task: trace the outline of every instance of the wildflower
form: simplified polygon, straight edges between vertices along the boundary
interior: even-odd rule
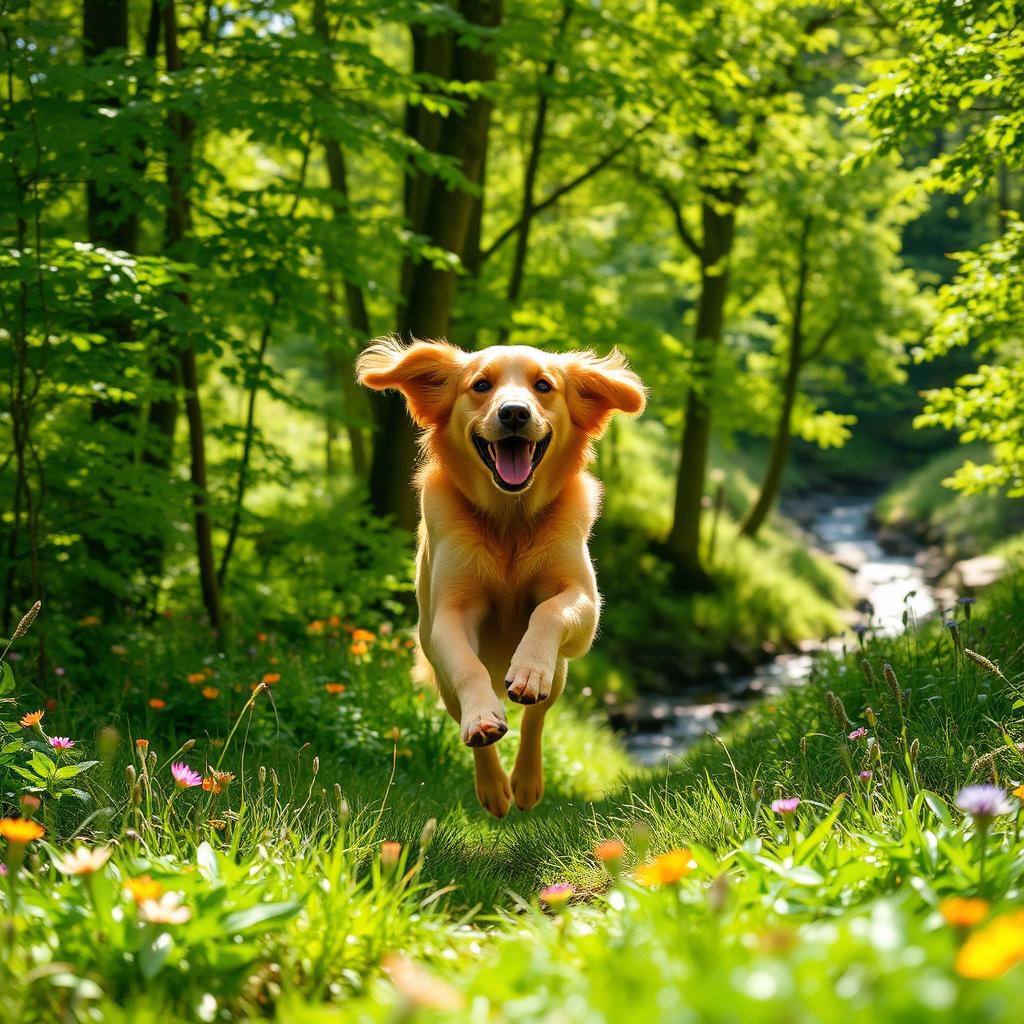
[[[980,823],[986,823],[996,817],[1013,813],[1015,809],[1008,803],[1006,791],[999,787],[985,784],[967,786],[961,789],[956,798],[956,806]]]
[[[383,961],[383,967],[397,990],[414,1008],[457,1012],[463,1010],[465,1005],[464,997],[454,988],[446,982],[398,954],[389,954]]]
[[[351,644],[349,649],[351,654],[358,657],[366,655],[368,652],[368,647],[366,643],[361,641],[359,642],[355,642]]]
[[[324,689],[330,694],[340,694],[345,692],[346,688],[344,684],[335,682],[330,682],[325,684]]]
[[[224,830],[227,826],[226,820],[222,819],[218,819],[210,818],[207,823],[209,826],[217,830]]]
[[[167,705],[165,701],[159,698],[151,698],[148,703],[151,708],[158,710],[165,709]]]
[[[825,698],[826,704],[834,717],[839,729],[845,733],[849,722],[849,718],[842,700],[832,690],[826,692]]]
[[[109,847],[99,847],[91,850],[80,845],[73,853],[54,859],[53,863],[57,870],[66,875],[87,875],[99,871],[109,859],[112,851]]]
[[[217,782],[224,786],[227,786],[236,779],[233,773],[214,770],[213,775]]]
[[[66,674],[66,669],[62,666],[55,666],[53,670],[54,674],[59,677],[64,677]]]
[[[12,846],[23,846],[30,842],[41,838],[45,833],[45,827],[31,820],[5,818],[0,820],[0,835]]]
[[[872,777],[873,773],[869,770],[863,770],[858,773],[858,777],[861,781],[866,782],[870,781]]]
[[[624,843],[620,840],[606,840],[597,844],[594,851],[596,858],[603,863],[607,864],[620,861],[624,855],[625,851]]]
[[[183,924],[191,918],[191,912],[188,907],[182,905],[182,893],[168,892],[158,899],[147,899],[139,903],[139,913],[141,918],[149,923],[160,924]]]
[[[52,748],[56,750],[68,750],[75,747],[76,742],[68,737],[62,737],[54,736],[49,738],[49,743]]]
[[[985,918],[990,908],[990,904],[986,900],[978,898],[971,898],[951,897],[939,904],[938,910],[948,924],[963,927],[970,927],[975,925]]]
[[[333,628],[337,628],[341,625],[341,621],[339,616],[335,614],[330,616],[328,620],[328,625]]]
[[[41,608],[41,602],[37,600],[25,615],[23,616],[11,637],[12,642],[25,636],[38,614]]]
[[[135,745],[138,752],[143,756],[148,752],[149,744],[149,740],[144,738],[140,738],[135,740]]]
[[[387,869],[392,869],[397,865],[401,852],[401,844],[397,842],[382,842],[381,851],[381,865]]]
[[[216,687],[208,686],[201,691],[203,697],[209,700],[215,700],[219,695],[220,691]]]
[[[202,781],[202,787],[205,791],[214,793],[215,795],[221,793],[221,786],[215,778],[211,777],[205,777]]]
[[[958,602],[963,608],[965,619],[969,622],[971,618],[971,611],[972,607],[976,602],[976,598],[971,596],[967,596],[959,598]]]
[[[264,632],[258,633],[256,638],[259,643],[263,643],[267,641],[268,635]]]
[[[867,736],[868,732],[866,728],[862,727],[859,727],[848,734],[847,738],[852,742],[862,739]]]
[[[1005,677],[999,668],[988,658],[968,648],[964,648],[963,653],[967,658],[994,675],[1005,681]]]
[[[269,686],[278,683],[281,677],[280,673],[275,672],[273,673],[266,673],[262,678],[262,682]]]
[[[357,628],[352,632],[351,637],[353,643],[372,643],[376,638],[374,633],[365,629]]]
[[[783,815],[794,814],[801,802],[801,798],[797,797],[791,797],[789,798],[782,798],[774,800],[771,805],[771,809],[774,813]]]
[[[309,624],[308,629],[311,633],[318,634],[323,632],[324,628],[324,623],[320,620],[314,620]]]
[[[186,677],[188,683],[194,685],[205,681],[207,675],[202,671],[190,673]]]
[[[147,874],[134,878],[127,879],[124,884],[124,891],[138,904],[147,901],[156,901],[162,893],[162,887],[160,883],[154,880]]]
[[[37,727],[46,713],[42,710],[37,711],[25,714],[20,720],[20,725],[27,729]]]
[[[128,651],[124,645],[118,644],[113,644],[110,649],[112,654],[119,656],[123,656],[127,655]]]
[[[955,968],[961,976],[974,979],[986,979],[999,977],[1024,958],[1024,911],[1017,911],[995,919],[984,928],[972,934],[960,949],[955,962]]]
[[[898,705],[902,706],[903,698],[902,692],[899,684],[898,679],[892,666],[888,661],[883,664],[883,673],[885,680],[894,699]]]
[[[180,788],[190,788],[202,785],[202,776],[183,762],[174,762],[171,767],[171,772],[176,784]]]
[[[656,857],[654,861],[640,866],[636,873],[637,881],[646,886],[660,885],[673,883],[688,875],[692,869],[692,853],[688,850],[678,849]]]
[[[89,615],[81,619],[79,624],[88,627],[99,625],[100,619],[94,615]]]
[[[877,717],[872,707],[867,707],[865,710],[865,716],[871,728],[877,728]]]
[[[556,883],[547,887],[541,891],[540,896],[541,901],[550,908],[560,907],[569,901],[575,893],[574,887],[567,883]]]
[[[1012,795],[1022,802],[1024,802],[1024,784],[1020,785],[1012,791]]]
[[[31,819],[34,813],[38,810],[41,805],[40,799],[36,796],[29,794],[23,794],[19,800],[22,816],[26,819]]]

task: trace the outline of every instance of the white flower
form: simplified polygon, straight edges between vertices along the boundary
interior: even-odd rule
[[[143,901],[139,906],[139,914],[142,919],[151,923],[164,924],[183,924],[191,918],[191,910],[186,906],[182,905],[183,893],[167,892],[158,900],[151,899]]]
[[[92,850],[80,846],[71,853],[59,858],[54,859],[54,864],[58,871],[66,875],[84,875],[93,873],[100,870],[110,858],[112,850],[108,847],[96,848]]]

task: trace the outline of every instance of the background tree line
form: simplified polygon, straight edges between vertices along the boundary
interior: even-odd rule
[[[4,335],[2,618],[8,630],[17,610],[38,596],[107,618],[151,614],[172,596],[198,594],[215,632],[250,610],[304,611],[340,593],[353,605],[408,602],[408,567],[388,525],[412,527],[414,435],[399,400],[356,391],[350,365],[361,344],[378,333],[448,338],[469,348],[508,343],[624,349],[653,390],[646,463],[613,433],[598,468],[622,493],[643,496],[650,473],[672,473],[671,496],[634,530],[673,593],[713,589],[717,575],[708,561],[708,472],[718,444],[751,450],[756,488],[733,509],[742,536],[760,537],[782,490],[795,441],[833,449],[859,431],[865,478],[892,459],[891,432],[908,430],[913,415],[993,442],[993,460],[968,464],[956,477],[961,485],[1022,487],[1020,316],[1020,26],[1016,4],[706,2],[599,2],[253,0],[230,5],[174,0],[7,0],[1,5],[0,328]],[[837,471],[801,446],[801,459],[817,473]]]

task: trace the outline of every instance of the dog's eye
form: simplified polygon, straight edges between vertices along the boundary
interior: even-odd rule
[[[472,390],[479,393],[488,392],[491,388],[491,383],[485,379],[481,379],[472,384]]]
[[[548,393],[553,390],[552,385],[546,379],[539,379],[535,384],[535,390],[541,393]]]

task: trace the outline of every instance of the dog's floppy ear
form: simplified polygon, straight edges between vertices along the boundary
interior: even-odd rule
[[[564,369],[568,385],[567,393],[570,415],[574,424],[594,436],[600,436],[612,415],[618,411],[633,415],[642,412],[646,403],[646,389],[637,375],[629,369],[625,358],[618,349],[613,349],[606,357],[599,357],[588,351],[565,355]]]
[[[375,390],[398,389],[405,397],[412,417],[419,426],[433,426],[444,422],[450,413],[456,394],[455,381],[466,354],[462,350],[445,342],[416,341],[406,347],[395,337],[384,337],[372,342],[359,356],[356,363],[356,376],[360,383]]]

